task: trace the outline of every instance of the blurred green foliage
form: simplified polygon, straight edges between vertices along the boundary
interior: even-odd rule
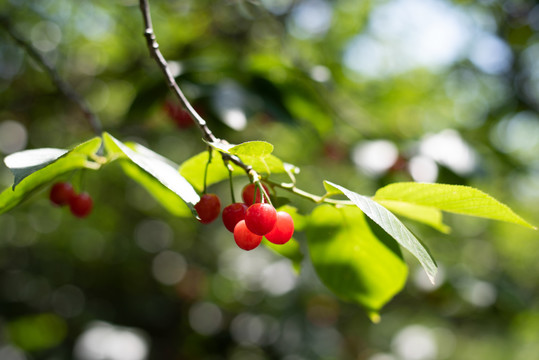
[[[411,273],[404,289],[381,311],[381,323],[373,325],[359,307],[336,300],[317,280],[308,256],[303,257],[299,276],[290,261],[263,247],[247,254],[236,248],[229,233],[219,223],[203,227],[191,218],[173,217],[136,183],[125,177],[119,164],[111,163],[98,172],[84,171],[81,184],[95,199],[94,213],[86,220],[75,219],[63,209],[50,207],[45,189],[18,208],[0,216],[0,359],[244,359],[533,359],[539,351],[539,274],[537,233],[514,225],[449,215],[443,219],[453,230],[449,236],[415,223],[406,224],[426,242],[442,270],[433,288],[415,261],[407,258]],[[395,181],[425,180],[474,186],[500,199],[533,224],[539,224],[536,205],[539,198],[539,9],[533,2],[492,0],[476,2],[429,0],[358,1],[352,0],[151,1],[156,36],[182,88],[218,136],[234,143],[264,139],[275,146],[274,155],[301,168],[298,186],[322,195],[324,178],[363,194],[373,194],[382,186]],[[180,164],[206,148],[195,128],[178,128],[165,110],[165,102],[173,100],[155,63],[148,57],[137,1],[1,0],[1,15],[54,65],[61,77],[77,90],[99,116],[105,129],[119,138],[136,141]],[[45,147],[68,148],[94,136],[79,110],[54,87],[45,73],[0,29],[0,152],[4,156],[19,150]],[[314,206],[301,198],[290,198],[301,214],[309,213]],[[227,183],[211,186],[225,204],[230,201]],[[14,181],[5,167],[0,167],[0,182],[5,189]],[[303,254],[307,255],[304,236],[300,231],[295,237]],[[235,179],[236,198],[248,179]],[[114,344],[125,349],[119,356]]]

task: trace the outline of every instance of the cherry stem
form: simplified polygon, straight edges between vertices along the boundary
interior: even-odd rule
[[[207,163],[206,164],[204,174],[204,178],[203,183],[204,181],[203,188],[203,194],[206,194],[207,190],[207,175],[209,166],[212,160],[212,157],[213,149],[210,145],[208,148],[208,154],[209,154]]]
[[[229,164],[225,162],[225,165],[227,168],[229,176],[229,184],[230,188],[231,196],[232,203],[236,203],[234,191],[232,175],[233,170]]]
[[[269,196],[265,190],[261,182],[259,181],[258,181],[254,184],[256,185],[255,189],[254,198],[256,201],[256,188],[257,190],[257,187],[261,194],[261,202],[263,203],[265,202],[264,199],[267,199],[267,202],[271,205],[272,205],[271,200]]]
[[[321,196],[316,195],[300,189],[295,186],[295,184],[287,183],[280,183],[272,181],[268,179],[264,179],[264,181],[271,185],[285,190],[312,201],[317,204],[326,203],[336,205],[354,205],[352,201],[348,200],[344,200],[332,199],[328,197],[328,194]]]

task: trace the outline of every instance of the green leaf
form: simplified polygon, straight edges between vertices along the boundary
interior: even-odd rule
[[[435,208],[448,212],[485,218],[513,223],[535,229],[537,228],[527,222],[515,213],[508,207],[487,194],[481,191],[471,187],[456,185],[405,182],[392,184],[378,190],[374,196],[374,200],[381,201],[380,200],[406,203]]]
[[[407,266],[403,259],[399,247],[394,240],[381,231],[381,236],[377,236],[367,222],[363,212],[352,206],[338,208],[328,205],[322,205],[315,208],[310,217],[309,225],[306,229],[309,253],[314,267],[322,282],[339,297],[345,300],[358,302],[370,311],[372,317],[376,317],[376,313],[397,293],[403,288],[407,277]]]
[[[19,204],[25,199],[42,186],[50,182],[60,175],[76,169],[86,168],[95,170],[100,168],[100,164],[89,160],[90,157],[94,156],[101,145],[101,138],[96,137],[77,146],[73,149],[69,151],[60,149],[47,149],[41,153],[41,149],[29,150],[13,154],[9,156],[4,160],[6,164],[15,175],[16,181],[14,186],[3,191],[0,195],[0,214],[6,212]],[[30,156],[38,154],[38,159],[33,163]],[[53,159],[54,154],[61,155]]]
[[[184,217],[193,216],[191,211],[183,200],[160,182],[154,177],[132,162],[128,161],[121,161],[120,163],[125,174],[137,182],[147,190],[154,198],[157,201],[168,211],[175,216]]]
[[[192,209],[197,202],[201,199],[189,182],[177,171],[177,167],[174,163],[158,154],[138,144],[131,144],[132,149],[106,132],[103,135],[105,147],[111,154],[122,153],[125,155],[125,159],[130,161],[135,164],[173,193],[178,196]],[[144,177],[136,180],[143,185],[151,185],[146,189],[155,196],[156,192],[154,182],[149,182]],[[164,192],[159,192],[159,196],[163,196]],[[129,175],[136,175],[133,171]]]
[[[435,276],[437,271],[437,267],[434,260],[422,244],[402,223],[399,219],[388,210],[381,205],[367,197],[351,191],[339,185],[333,183],[327,182],[330,185],[338,189],[366,214],[370,218],[396,240],[402,246],[409,251],[418,259],[425,270],[430,280],[434,283]]]
[[[391,211],[415,221],[423,223],[432,227],[443,233],[450,233],[450,227],[443,223],[441,210],[434,208],[420,205],[397,201],[387,200],[375,200],[379,203]]]
[[[229,149],[229,153],[240,156],[240,157],[244,156],[259,157],[266,157],[273,152],[273,145],[267,142],[261,141],[252,141],[248,142],[236,145]]]
[[[269,155],[273,152],[273,145],[267,142],[263,141],[251,141],[243,143],[237,145],[231,144],[225,142],[219,141],[217,142],[209,142],[208,144],[217,150],[226,153],[239,156],[261,157],[265,157]]]
[[[4,159],[4,163],[14,175],[14,179],[13,190],[19,182],[32,173],[39,170],[53,162],[68,152],[68,150],[52,148],[42,148],[38,149],[28,150],[15,153],[8,156]]]
[[[208,161],[208,153],[205,151],[190,158],[180,165],[179,173],[184,177],[199,191],[203,190],[204,173],[206,165]],[[262,158],[242,157],[242,160],[247,164],[252,166],[254,170],[262,174],[285,172],[283,164],[279,159],[272,155]],[[207,186],[226,180],[229,176],[228,171],[223,162],[220,156],[213,155],[208,169],[207,180]],[[237,176],[246,175],[244,171],[234,164],[230,164],[233,169],[232,175]]]
[[[42,148],[38,149],[26,150],[9,155],[3,160],[6,165],[14,175],[14,180],[13,189],[25,178],[36,171],[41,169],[55,161],[62,156],[69,152],[67,151],[69,150],[53,148]],[[78,153],[91,155],[96,153],[101,144],[100,138],[96,137],[78,146],[73,150]]]

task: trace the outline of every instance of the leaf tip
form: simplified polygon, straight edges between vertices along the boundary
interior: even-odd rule
[[[381,317],[379,313],[374,311],[371,311],[367,314],[369,318],[374,324],[378,324],[381,320]]]

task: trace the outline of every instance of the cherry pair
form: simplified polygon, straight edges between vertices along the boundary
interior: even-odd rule
[[[68,205],[72,214],[80,218],[88,216],[93,208],[93,201],[88,193],[84,192],[77,194],[71,184],[67,182],[57,182],[52,186],[49,197],[52,203],[58,206]]]

